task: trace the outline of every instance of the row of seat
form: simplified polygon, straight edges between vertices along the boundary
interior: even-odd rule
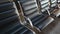
[[[45,12],[48,12],[46,10],[48,10],[48,9],[50,10],[50,9],[53,9],[53,8],[50,8],[49,4],[48,4],[49,1],[48,0],[41,0],[41,1],[39,0],[39,2],[41,2],[41,3],[39,3],[39,6],[41,6],[41,11],[38,10],[40,7],[38,7],[37,0],[16,0],[16,2],[15,3],[14,2],[11,2],[9,0],[2,0],[0,1],[0,34],[33,34],[33,32],[29,30],[28,28],[22,25],[20,22],[21,20],[19,20],[18,16],[19,17],[16,12],[18,12],[20,10],[16,11],[18,7],[16,8],[14,7],[15,5],[14,5],[17,1],[19,5],[21,5],[23,11],[23,13],[25,17],[29,18],[31,21],[32,24],[33,24],[33,26],[37,27],[38,29],[43,30],[47,25],[54,21],[54,18],[51,17],[47,14]],[[54,2],[52,2],[52,4],[53,6],[52,7],[55,7],[57,5],[54,0]],[[55,6],[54,3],[56,4]],[[16,5],[17,6],[17,5]],[[21,8],[20,9],[21,9]],[[54,8],[55,9],[55,8]],[[43,13],[44,12],[44,13]],[[27,26],[28,26],[28,25]]]
[[[40,1],[41,8],[42,10],[41,9],[42,12],[46,11],[46,10],[50,12],[50,14],[54,14],[57,18],[59,15],[60,15],[59,12],[56,14],[54,13],[54,9],[58,9],[58,1],[56,0],[42,0],[42,2]],[[58,15],[58,16],[57,16],[57,15]]]

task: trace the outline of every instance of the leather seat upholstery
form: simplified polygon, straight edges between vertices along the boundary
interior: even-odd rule
[[[43,29],[49,24],[55,20],[53,18],[48,16],[48,15],[40,13],[39,14],[38,7],[36,1],[37,0],[19,0],[19,2],[20,2],[22,7],[24,11],[23,11],[25,16],[31,19],[33,25],[37,27],[42,30]],[[48,22],[47,23],[47,21],[48,21]]]
[[[17,16],[16,11],[15,9],[17,9],[12,6],[14,5],[13,2],[10,2],[6,0],[7,1],[3,0],[0,0],[1,4],[0,2],[0,34],[16,34],[14,33],[19,34],[33,34],[31,31],[24,26],[20,24],[20,22],[18,18],[18,14]]]

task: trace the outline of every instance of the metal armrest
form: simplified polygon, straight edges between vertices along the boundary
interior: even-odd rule
[[[46,8],[48,15],[51,15],[49,10],[47,9]]]
[[[49,10],[48,9],[44,9],[47,10],[48,15],[50,16],[51,15]]]
[[[33,25],[30,19],[25,16],[24,15],[26,22],[26,24],[30,24],[31,26],[32,28],[33,26]],[[27,21],[28,21],[28,22],[27,23]]]
[[[26,22],[24,26],[31,30],[34,34],[40,33],[41,32],[40,29],[34,26],[33,25],[30,19],[25,16],[24,16],[26,21],[24,22]]]

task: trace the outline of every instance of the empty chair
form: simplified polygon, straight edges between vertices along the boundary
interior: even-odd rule
[[[50,3],[51,9],[51,11],[55,9],[57,6],[57,0],[50,0],[51,5]]]
[[[51,7],[55,7],[57,3],[57,0],[51,0]]]
[[[0,34],[16,34],[14,33],[19,34],[26,34],[24,33],[29,34],[33,34],[31,31],[24,26],[20,24],[20,19],[19,21],[18,16],[15,9],[17,8],[14,8],[14,3],[7,0],[0,0]]]
[[[19,2],[18,3],[22,6],[23,10],[25,16],[31,19],[33,25],[40,29],[41,30],[42,30],[49,24],[55,20],[53,18],[48,16],[48,15],[40,13],[39,14],[38,7],[36,1],[37,0],[19,0]]]
[[[58,17],[60,15],[60,10],[58,10],[59,7],[58,7],[58,1],[57,0],[50,0],[50,12],[51,12],[51,14],[54,14],[54,16]],[[58,11],[57,10],[58,10]]]
[[[39,1],[41,4],[40,3],[41,7],[41,11],[43,12],[47,10],[48,8],[49,10],[49,3],[48,5],[49,0],[39,0]]]

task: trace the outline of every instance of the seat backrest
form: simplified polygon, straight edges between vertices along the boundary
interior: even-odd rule
[[[38,9],[38,8],[36,0],[19,0],[19,1],[21,4],[24,11],[24,15],[30,18],[32,18],[37,15],[39,14]]]
[[[49,3],[48,5],[49,0],[40,0],[41,6],[42,11],[41,9],[42,12],[46,11],[46,9],[49,9]]]
[[[55,7],[57,4],[57,0],[51,0],[51,7]]]
[[[13,3],[7,2],[4,2],[0,3],[0,26],[10,22],[16,19],[17,18],[17,14],[15,12],[15,8],[13,7]],[[5,1],[6,0],[4,0],[4,1]],[[12,18],[13,18],[13,19],[12,20]]]
[[[0,3],[9,2],[11,0],[0,0]]]
[[[7,1],[3,0],[0,0],[1,4],[0,2],[0,34],[16,34],[14,33],[21,34],[28,32],[32,34],[32,32],[24,26],[20,24],[20,22],[18,18],[18,16],[16,12],[16,8],[14,7],[14,3],[12,2],[10,2],[6,0]],[[18,32],[19,33],[17,33],[17,32]]]

